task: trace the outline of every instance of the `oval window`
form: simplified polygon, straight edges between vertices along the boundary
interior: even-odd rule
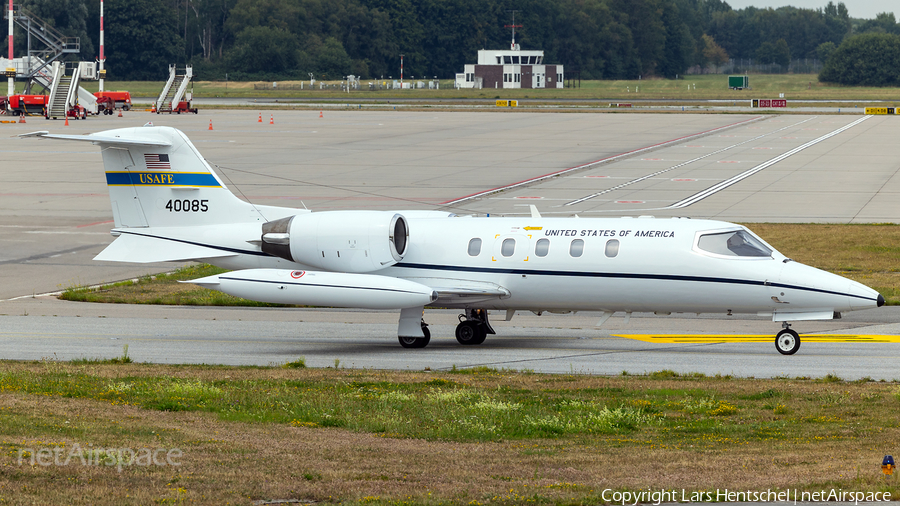
[[[613,239],[606,242],[605,253],[606,256],[612,258],[617,256],[619,249],[619,240]]]
[[[501,252],[502,256],[509,257],[513,255],[515,251],[515,239],[509,238],[502,241]]]
[[[537,241],[535,248],[535,255],[539,257],[544,257],[548,255],[550,242],[547,238],[542,238]]]
[[[482,245],[482,240],[479,238],[474,238],[469,241],[468,246],[468,254],[471,256],[478,256],[480,253]]]
[[[584,248],[584,241],[580,239],[576,239],[571,242],[570,246],[570,250],[569,252],[572,257],[578,257],[582,256]]]

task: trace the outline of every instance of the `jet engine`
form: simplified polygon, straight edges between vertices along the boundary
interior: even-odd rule
[[[372,272],[389,267],[401,261],[407,250],[408,242],[408,223],[402,215],[392,212],[370,211],[325,211],[292,216],[263,224],[261,242],[262,252],[314,268],[330,271],[357,273]]]

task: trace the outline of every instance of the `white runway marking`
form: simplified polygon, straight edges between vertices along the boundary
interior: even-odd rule
[[[710,187],[687,198],[677,202],[663,209],[678,209],[687,207],[739,182],[795,154],[853,127],[870,118],[872,116],[865,116],[851,123],[802,145],[754,167],[744,172]]]
[[[792,128],[816,118],[814,117],[800,122],[793,125],[787,126],[767,134],[763,134],[742,142],[728,146],[701,156],[664,169],[607,189],[581,198],[567,203],[564,206],[571,206],[594,198],[602,195],[625,187],[637,183],[690,164],[754,141],[789,128]]]

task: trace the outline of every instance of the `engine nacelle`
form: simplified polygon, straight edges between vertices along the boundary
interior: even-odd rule
[[[266,253],[318,269],[340,272],[363,273],[376,271],[393,265],[400,261],[407,251],[408,239],[408,224],[403,216],[393,212],[371,211],[328,211],[304,214],[265,223],[262,227],[262,250]]]

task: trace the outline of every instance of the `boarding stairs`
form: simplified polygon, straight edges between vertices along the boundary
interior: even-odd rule
[[[55,117],[49,113],[51,109],[57,114],[64,117],[64,115],[59,113],[60,109],[53,104],[54,100],[66,100],[70,110],[76,103],[84,108],[87,113],[95,115],[99,113],[96,97],[89,91],[79,86],[81,78],[86,75],[90,75],[92,71],[96,70],[94,62],[52,62],[49,71],[44,67],[44,62],[37,57],[31,57],[29,62],[32,67],[40,67],[32,75],[31,81],[26,87],[26,94],[30,94],[32,84],[36,83],[45,89],[49,97],[48,117]],[[65,90],[57,89],[61,86],[65,86]]]
[[[71,66],[71,70],[67,71],[66,65],[60,62],[52,62],[52,79],[50,84],[47,111],[47,117],[55,119],[59,117],[65,118],[68,112],[79,105],[85,108],[85,112],[97,114],[97,105],[95,96],[79,86],[81,76],[86,62],[79,62]]]
[[[176,65],[169,65],[170,75],[156,103],[156,109],[157,113],[167,112],[171,113],[183,99],[192,78],[192,68],[190,65],[186,66],[183,73],[179,74]]]

